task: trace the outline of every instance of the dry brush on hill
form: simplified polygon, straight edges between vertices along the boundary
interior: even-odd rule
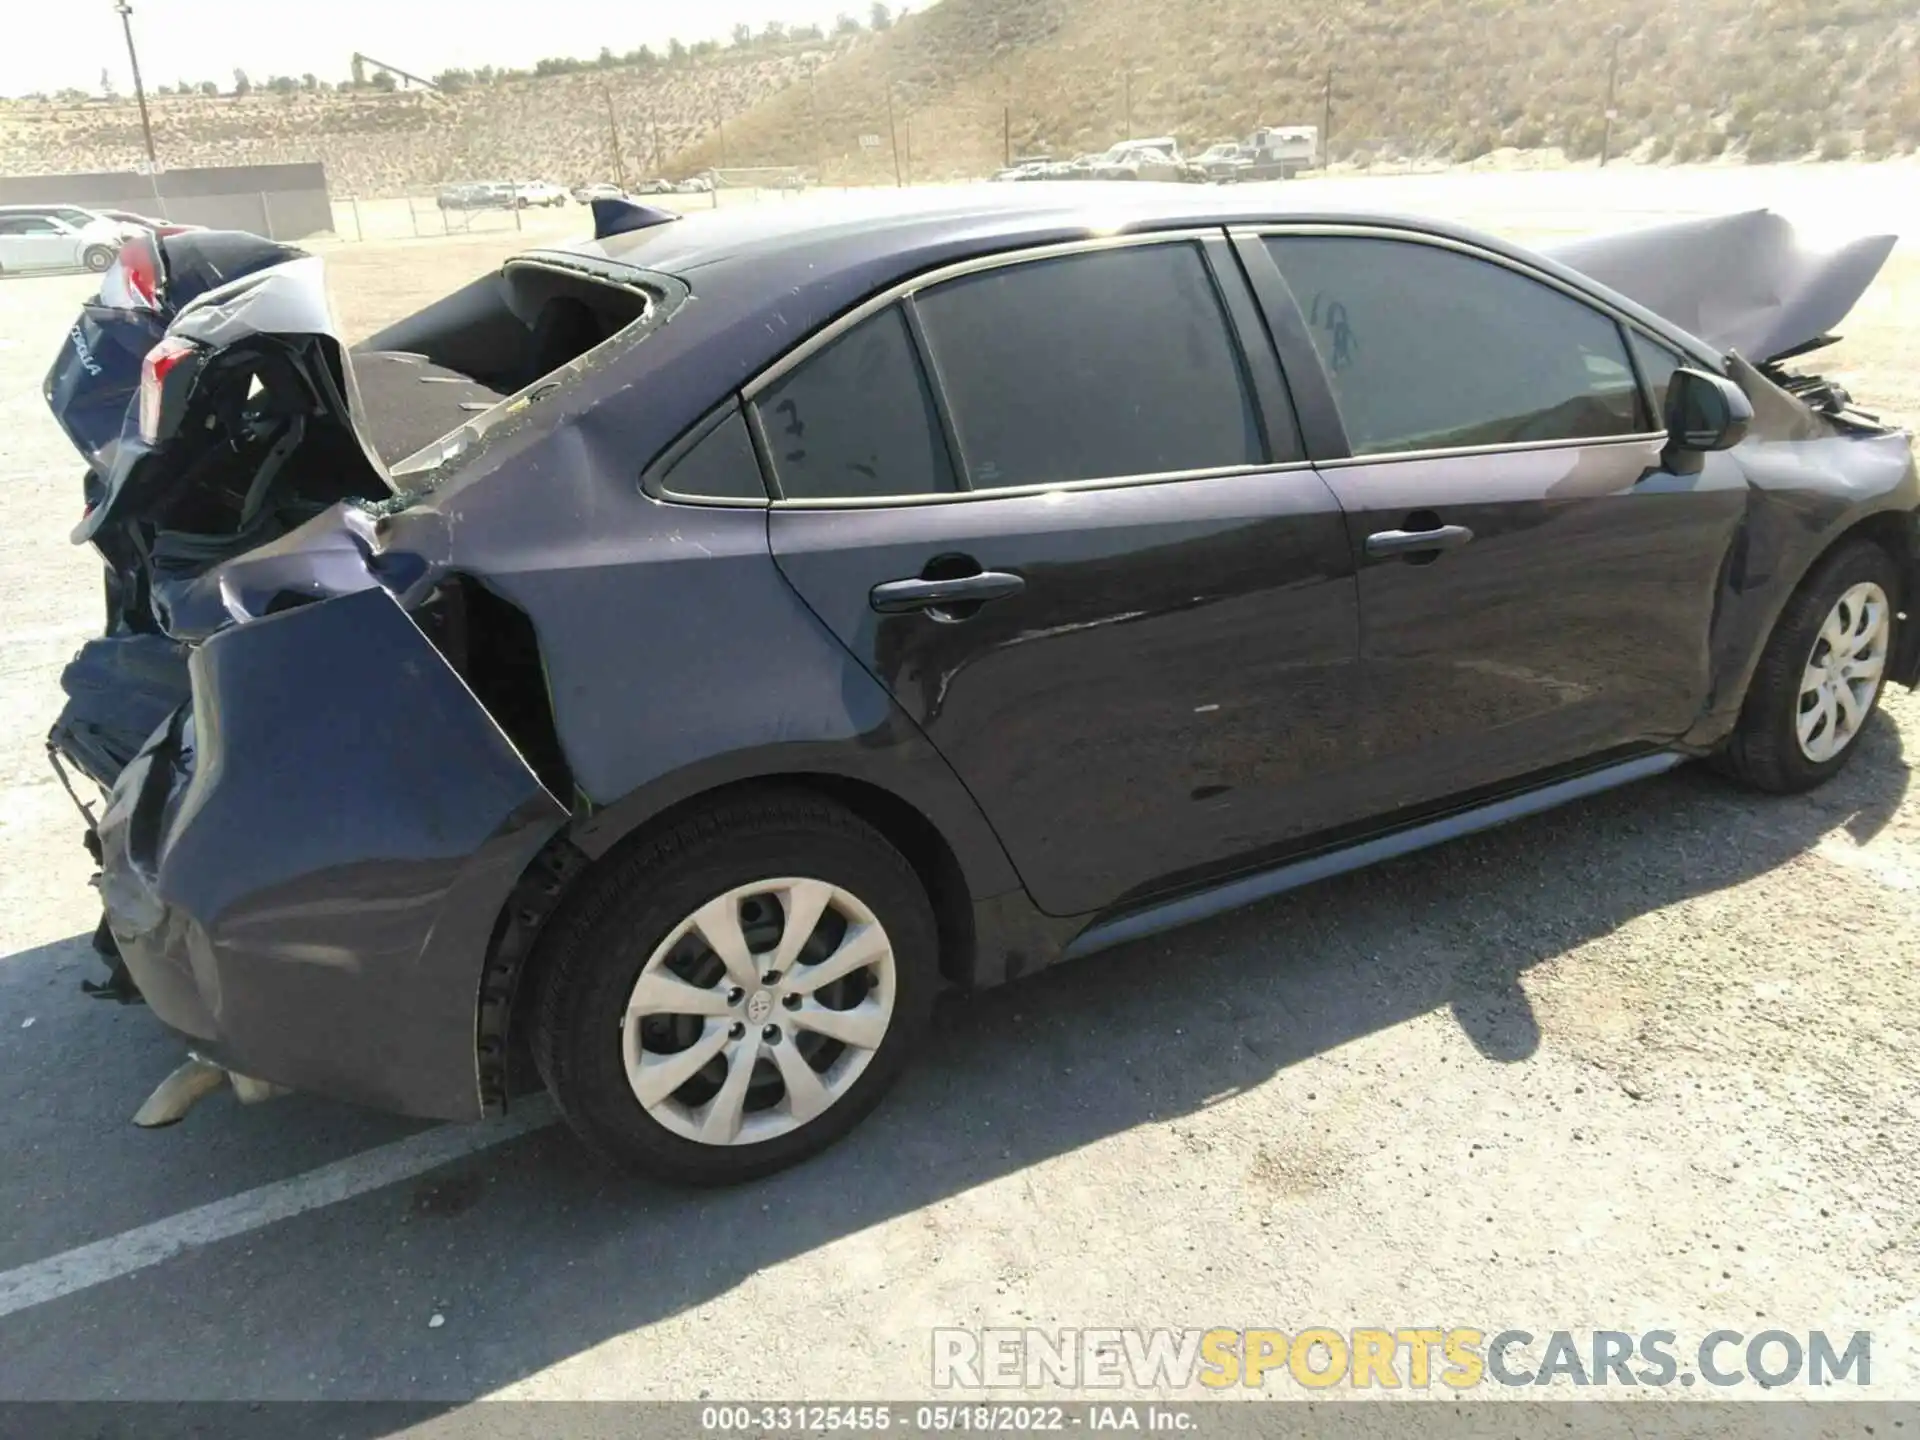
[[[321,159],[339,193],[399,193],[462,178],[596,179],[755,165],[797,166],[839,183],[990,173],[1010,153],[1076,154],[1133,135],[1175,134],[1190,148],[1265,124],[1326,122],[1335,158],[1468,161],[1503,146],[1590,158],[1601,146],[1614,61],[1612,151],[1650,160],[1871,158],[1920,148],[1920,15],[1909,0],[1519,0],[1301,0],[1286,8],[1250,0],[940,0],[881,32],[684,58],[669,66],[627,64],[475,85],[457,94],[306,93],[157,99],[153,113],[163,161],[175,165]],[[38,105],[0,105],[0,167],[12,174],[124,167],[141,155],[137,114],[130,104]]]

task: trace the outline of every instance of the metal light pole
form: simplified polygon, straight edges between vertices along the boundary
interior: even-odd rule
[[[622,191],[626,190],[626,180],[621,150],[620,138],[614,103],[609,87],[602,83],[601,88],[607,113],[610,141],[617,181]]]
[[[132,7],[128,0],[118,0],[114,8],[122,19],[136,96],[142,125],[145,148],[149,165],[152,169],[157,170],[157,160],[146,99],[130,22]]]
[[[1615,23],[1607,32],[1612,42],[1608,74],[1606,103],[1603,120],[1603,135],[1599,158],[1600,169],[1606,167],[1610,154],[1611,130],[1616,115],[1615,96],[1620,45],[1624,34],[1624,26]]]
[[[1324,170],[1330,162],[1331,155],[1330,148],[1331,122],[1335,69],[1331,63],[1328,67],[1323,95],[1323,119],[1319,144],[1321,166]]]
[[[896,177],[896,187],[904,187],[904,180],[901,165],[898,130],[895,121],[893,102],[892,83],[889,78],[885,89],[886,115]]]

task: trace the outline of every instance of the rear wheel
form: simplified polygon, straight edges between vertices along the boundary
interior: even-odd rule
[[[536,1062],[563,1115],[589,1147],[617,1166],[688,1184],[723,1184],[754,1178],[807,1158],[846,1134],[876,1105],[910,1058],[930,1012],[938,977],[936,929],[927,899],[911,866],[878,832],[838,806],[803,794],[728,801],[650,838],[606,870],[559,920],[543,943],[533,1045]]]
[[[1870,541],[1856,539],[1827,556],[1785,608],[1756,671],[1738,727],[1721,758],[1722,768],[1760,789],[1781,793],[1800,792],[1822,783],[1846,765],[1879,699],[1894,642],[1902,579],[1890,555]]]
[[[103,272],[110,267],[115,258],[116,252],[110,247],[97,245],[89,247],[84,253],[83,262],[88,270],[96,273]]]

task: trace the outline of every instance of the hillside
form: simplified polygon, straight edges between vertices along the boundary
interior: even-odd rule
[[[1909,0],[1543,0],[1303,0],[1285,8],[1255,0],[940,0],[881,31],[683,55],[672,63],[612,63],[561,74],[497,77],[453,94],[359,90],[152,98],[160,158],[169,166],[322,160],[337,195],[418,194],[448,180],[509,177],[580,181],[614,178],[609,99],[628,179],[721,166],[798,165],[832,182],[891,183],[896,172],[921,180],[989,174],[1008,153],[1070,156],[1133,135],[1174,133],[1191,149],[1268,123],[1322,123],[1332,69],[1331,148],[1336,159],[1469,160],[1503,145],[1588,158],[1599,149],[1615,26],[1619,60],[1613,152],[1649,159],[1872,157],[1920,148],[1920,14]],[[134,105],[0,101],[0,172],[19,174],[129,167],[144,154]]]
[[[336,194],[369,196],[417,192],[445,181],[479,178],[541,178],[573,183],[614,177],[607,102],[620,133],[623,163],[629,180],[655,173],[666,156],[695,147],[731,119],[848,52],[860,39],[843,39],[686,58],[672,65],[620,65],[557,75],[514,77],[444,95],[423,91],[352,91],[234,96],[152,96],[149,101],[158,154],[169,167],[321,160]],[[0,104],[0,173],[25,174],[124,169],[144,157],[138,110],[126,100],[72,104],[18,101]]]
[[[1621,27],[1613,150],[1647,158],[1707,159],[1725,152],[1761,160],[1898,152],[1920,146],[1920,14],[1909,0],[1705,0],[1685,6],[1632,0],[1305,0],[1286,6],[1236,0],[942,0],[726,127],[731,163],[808,164],[839,180],[891,180],[894,154],[887,140],[889,83],[904,166],[919,179],[983,173],[1011,153],[1071,154],[1103,147],[1125,134],[1129,84],[1134,135],[1174,133],[1191,148],[1271,123],[1321,123],[1329,67],[1333,68],[1332,147],[1336,156],[1469,159],[1499,146],[1560,147],[1577,159],[1599,150],[1613,26]],[[721,163],[716,145],[703,142],[676,159],[680,168]],[[881,137],[879,148],[861,148],[861,135]]]

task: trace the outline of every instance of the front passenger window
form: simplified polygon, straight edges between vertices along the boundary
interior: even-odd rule
[[[1626,436],[1652,429],[1617,323],[1601,311],[1538,280],[1493,262],[1442,247],[1390,239],[1285,235],[1266,242],[1301,309],[1329,378],[1353,451],[1357,456]]]

